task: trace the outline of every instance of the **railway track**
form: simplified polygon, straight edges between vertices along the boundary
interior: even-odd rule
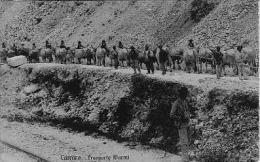
[[[54,162],[49,159],[41,156],[35,153],[34,153],[31,151],[24,148],[22,148],[8,141],[6,141],[0,140],[0,143],[19,152],[21,152],[31,157],[36,160],[38,161],[36,162]],[[0,160],[1,162],[1,158]]]

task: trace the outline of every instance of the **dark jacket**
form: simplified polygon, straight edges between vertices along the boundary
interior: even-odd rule
[[[194,45],[191,41],[190,43],[189,41],[188,46],[194,48]]]
[[[166,62],[168,57],[168,54],[165,50],[161,49],[159,53],[159,62],[162,63]]]
[[[117,51],[113,50],[111,52],[112,59],[118,59],[118,55]]]
[[[217,65],[220,65],[223,61],[223,54],[219,51],[213,51],[213,54]]]
[[[118,47],[122,49],[124,48],[122,42],[121,44],[120,42]]]
[[[190,116],[189,107],[188,103],[186,99],[184,100],[183,100],[179,98],[179,99],[176,100],[172,105],[171,111],[170,113],[170,117],[181,124],[188,123],[189,123]]]
[[[103,42],[102,41],[101,48],[103,48],[107,49],[106,44],[107,43]]]
[[[45,46],[47,50],[47,48],[50,48],[51,50],[51,45],[48,43],[47,42]]]
[[[137,51],[132,49],[129,53],[130,54],[130,58],[133,60],[137,60],[138,59],[138,55]]]
[[[63,43],[61,43],[60,48],[66,48],[65,44]]]

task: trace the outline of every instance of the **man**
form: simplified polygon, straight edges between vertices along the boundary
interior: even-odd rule
[[[187,88],[185,87],[181,87],[178,92],[179,92],[179,98],[172,104],[172,108],[170,113],[170,117],[175,121],[175,125],[177,126],[179,133],[180,145],[181,143],[182,161],[184,162],[188,162],[189,160],[189,155],[188,157],[189,149],[189,140],[188,131],[189,127],[190,115],[187,98],[188,94],[189,93]]]
[[[141,72],[138,62],[138,54],[134,47],[132,46],[129,48],[131,49],[129,53],[130,55],[131,62],[133,70],[134,70],[134,74],[136,74],[136,67],[138,70],[140,74]]]
[[[102,48],[106,49],[106,52],[109,53],[109,49],[108,51],[105,40],[102,40],[101,47]]]
[[[122,42],[120,40],[119,43],[118,47],[122,49],[124,48]]]
[[[65,44],[63,40],[61,40],[61,43],[60,48],[65,48],[66,50],[66,48]]]
[[[78,44],[77,49],[82,49],[86,47],[82,46],[81,41],[78,41]]]
[[[112,58],[110,58],[114,60],[114,65],[115,69],[117,69],[119,65],[118,56],[118,54],[116,50],[116,46],[113,46],[113,51],[111,53]]]
[[[220,50],[220,48],[218,45],[216,48],[216,51],[213,51],[213,55],[216,63],[216,71],[217,79],[220,79],[222,71],[223,61],[223,55]]]
[[[236,62],[238,66],[238,71],[239,79],[242,80],[247,80],[248,78],[247,79],[247,74],[245,72],[244,56],[244,55],[242,51],[243,46],[238,46],[237,49],[236,58]]]
[[[188,47],[190,48],[194,48],[194,44],[192,39],[190,39],[188,43]]]
[[[162,75],[165,75],[166,73],[166,62],[168,57],[168,53],[164,50],[162,49],[162,45],[159,45],[158,48],[160,49],[159,56],[159,61],[162,71]]]
[[[150,50],[148,45],[146,43],[145,48],[145,52],[144,50],[145,58],[145,62],[147,69],[147,74],[151,74],[150,73],[151,70],[153,75],[154,74],[153,59],[152,52]]]
[[[32,45],[32,50],[35,50],[36,48],[36,46],[34,42]]]
[[[45,45],[46,50],[47,48],[51,49],[51,47],[50,43],[46,40]]]

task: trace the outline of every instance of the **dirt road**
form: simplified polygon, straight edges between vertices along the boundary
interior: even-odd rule
[[[60,130],[56,128],[45,125],[20,123],[16,122],[9,122],[2,118],[0,121],[1,136],[1,140],[5,140],[17,144],[20,148],[25,148],[48,159],[50,159],[54,162],[65,161],[61,159],[63,159],[67,156],[76,156],[82,160],[64,160],[66,161],[95,162],[94,158],[107,159],[102,161],[109,161],[114,162],[118,161],[131,162],[180,162],[180,156],[172,154],[156,149],[152,149],[147,146],[133,145],[130,143],[121,142],[123,143],[118,143],[97,135],[91,136],[85,136],[84,133],[75,133],[69,132],[65,130]],[[5,162],[4,157],[9,156],[10,158],[10,154],[2,153],[0,156],[2,161]],[[110,156],[111,160],[108,160]]]

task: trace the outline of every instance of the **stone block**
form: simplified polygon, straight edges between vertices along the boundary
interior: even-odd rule
[[[19,55],[21,56],[10,57],[12,58],[7,58],[7,62],[9,66],[16,67],[18,67],[19,66],[27,63],[27,58],[25,56]]]

